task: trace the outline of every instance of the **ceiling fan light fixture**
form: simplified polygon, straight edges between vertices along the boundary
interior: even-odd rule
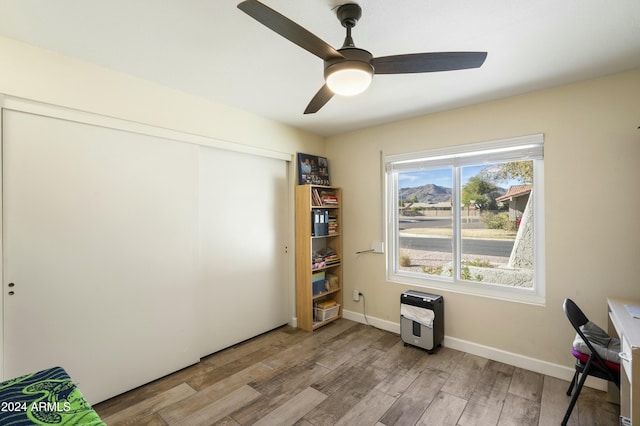
[[[369,86],[372,80],[374,71],[372,65],[361,61],[345,60],[337,63],[333,64],[325,69],[325,81],[330,90],[335,94],[343,96],[352,96],[357,95],[365,91]]]

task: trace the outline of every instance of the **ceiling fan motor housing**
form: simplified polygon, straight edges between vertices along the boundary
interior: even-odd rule
[[[352,47],[348,47],[346,48],[342,48],[338,50],[345,58],[331,59],[324,62],[324,73],[325,79],[337,69],[346,68],[357,68],[374,74],[374,69],[372,62],[373,57],[371,53],[363,49]]]

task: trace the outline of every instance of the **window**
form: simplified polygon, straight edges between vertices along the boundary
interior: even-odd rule
[[[544,303],[543,208],[543,134],[513,138],[421,152],[385,156],[387,195],[388,252],[387,273],[389,280],[399,282],[540,304]]]

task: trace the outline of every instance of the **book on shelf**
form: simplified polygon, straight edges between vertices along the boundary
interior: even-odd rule
[[[340,259],[336,252],[328,247],[312,252],[312,269],[317,269],[326,267],[341,263],[340,262]]]
[[[320,206],[322,205],[322,201],[319,194],[317,189],[314,188],[312,191],[312,205],[316,206]]]
[[[338,233],[338,228],[337,217],[335,216],[328,216],[328,233],[329,235]]]
[[[312,201],[313,205],[318,206],[333,206],[337,207],[339,203],[335,192],[336,191],[323,189],[313,188],[312,193]]]

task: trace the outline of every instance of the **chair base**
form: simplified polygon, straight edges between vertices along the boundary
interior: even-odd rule
[[[589,375],[613,382],[620,389],[619,372],[617,372],[617,376],[613,376],[615,372],[606,372],[596,368],[593,364],[593,360],[592,356],[586,364],[582,363],[579,359],[576,359],[575,370],[576,370],[567,391],[567,395],[569,396],[573,395],[570,401],[568,408],[562,421],[560,426],[566,426],[586,379]]]
[[[566,393],[567,396],[571,396],[574,389],[577,383],[579,376],[579,372],[576,370],[573,376],[568,389]]]

